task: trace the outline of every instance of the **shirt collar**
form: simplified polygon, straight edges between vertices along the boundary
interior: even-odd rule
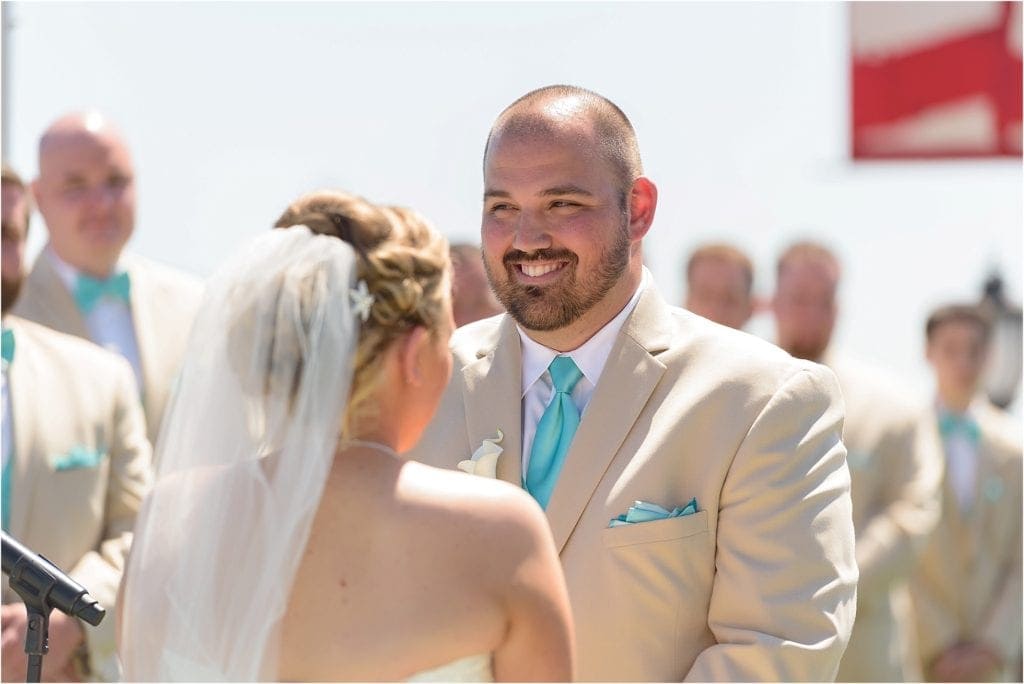
[[[642,293],[648,286],[652,278],[647,268],[643,267],[642,280],[631,298],[620,312],[580,347],[564,354],[571,357],[590,384],[596,387],[614,343],[626,320],[635,308]],[[536,381],[541,378],[553,359],[561,353],[532,340],[517,324],[522,346],[522,393],[523,397]]]
[[[74,293],[76,288],[78,279],[81,271],[58,256],[51,245],[47,245],[44,251],[45,256],[50,259],[51,263],[61,280],[70,292]],[[111,276],[121,273],[125,270],[123,260],[119,259],[112,272]]]

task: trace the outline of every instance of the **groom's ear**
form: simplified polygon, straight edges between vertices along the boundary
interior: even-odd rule
[[[412,386],[419,386],[423,381],[423,375],[421,367],[421,353],[429,342],[429,334],[425,327],[418,326],[406,334],[401,344],[399,359],[402,377],[405,383]]]

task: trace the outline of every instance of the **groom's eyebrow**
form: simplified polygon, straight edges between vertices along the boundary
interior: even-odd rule
[[[557,186],[543,190],[539,195],[545,197],[549,196],[572,195],[580,195],[589,197],[593,197],[593,193],[579,186],[572,184],[567,184],[565,185]]]
[[[572,184],[566,184],[545,189],[538,193],[541,197],[572,195],[579,195],[589,197],[594,197],[593,193],[579,186]],[[495,189],[486,189],[484,195],[484,199],[493,198],[511,199],[511,194],[507,191]]]

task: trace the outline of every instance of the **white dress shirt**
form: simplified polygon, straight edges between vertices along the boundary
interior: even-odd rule
[[[624,308],[610,321],[581,346],[569,352],[561,353],[546,347],[534,341],[519,327],[522,350],[522,474],[525,479],[529,464],[532,445],[538,424],[552,398],[554,390],[548,367],[554,358],[559,355],[570,356],[583,375],[571,393],[572,399],[580,413],[581,419],[592,396],[612,348],[625,321],[635,307],[643,291],[651,280],[648,270],[644,267],[641,283]]]
[[[973,505],[977,482],[979,451],[978,444],[962,433],[958,432],[942,437],[946,461],[946,468],[951,486],[961,511],[968,512]],[[950,411],[939,405],[938,409],[940,417]],[[971,419],[971,412],[969,408],[965,415]]]
[[[130,363],[141,394],[143,383],[141,361],[129,303],[114,297],[102,297],[89,313],[82,313],[90,339],[101,346],[122,356]],[[51,261],[58,275],[73,296],[80,271],[60,258],[51,248],[47,247],[44,253]]]

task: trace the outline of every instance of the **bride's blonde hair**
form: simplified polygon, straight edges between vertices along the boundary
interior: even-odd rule
[[[346,414],[343,418],[342,435],[353,436],[353,428],[374,419],[376,407],[369,400],[373,395],[378,381],[382,353],[399,338],[419,325],[435,336],[445,321],[445,302],[450,296],[450,262],[447,242],[422,215],[408,208],[377,206],[356,195],[334,190],[320,190],[303,195],[290,204],[275,224],[275,229],[304,225],[314,232],[336,237],[350,244],[358,256],[357,277],[364,282],[374,299],[368,319],[361,324],[351,391]]]

